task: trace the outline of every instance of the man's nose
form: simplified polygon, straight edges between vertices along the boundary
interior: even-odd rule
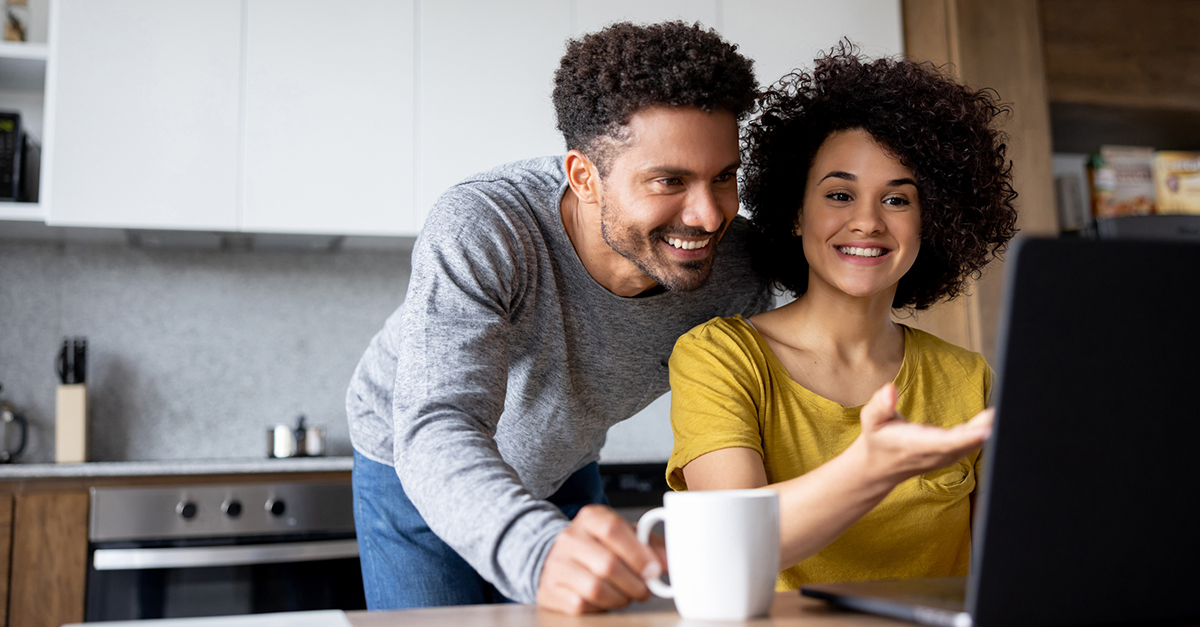
[[[689,196],[688,205],[685,209],[682,217],[685,225],[702,229],[707,232],[712,233],[718,231],[724,222],[725,218],[719,199],[711,188],[705,187],[693,191]]]

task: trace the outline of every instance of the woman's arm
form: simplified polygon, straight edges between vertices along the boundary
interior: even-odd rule
[[[992,412],[987,409],[967,423],[948,429],[906,422],[896,411],[896,389],[890,383],[877,391],[861,412],[862,434],[845,451],[809,473],[768,486],[762,458],[756,450],[740,447],[720,449],[697,457],[682,469],[689,490],[749,488],[767,487],[779,493],[781,525],[781,569],[787,568],[818,552],[833,541],[886,497],[895,486],[909,477],[946,466],[980,447],[990,432]]]

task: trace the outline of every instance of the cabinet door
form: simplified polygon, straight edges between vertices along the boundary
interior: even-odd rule
[[[35,492],[16,495],[12,534],[11,586],[9,596],[9,627],[43,627],[83,621],[85,610],[85,588],[88,554],[87,541],[89,497],[88,492]]]
[[[59,0],[52,5],[50,54],[47,82],[47,130],[43,190],[47,190],[47,223],[58,225],[231,230],[237,228],[237,212],[240,63],[242,30],[241,0]]]
[[[514,0],[500,3],[463,0],[440,0],[422,3],[420,19],[418,175],[419,197],[417,211],[423,219],[432,203],[446,188],[467,176],[515,160],[566,152],[557,129],[551,99],[553,75],[571,31],[570,3],[559,0]]]
[[[405,235],[416,235],[422,223],[413,213],[414,1],[356,0],[333,3],[310,0],[248,0],[246,54],[244,207],[241,228],[246,231]]]
[[[903,54],[903,31],[900,0],[840,0],[836,3],[825,0],[724,0],[720,6],[721,32],[731,41],[738,44],[740,52],[755,59],[755,71],[760,84],[769,85],[796,68],[811,69],[816,55],[828,50],[844,36],[862,46],[863,52],[872,57]]]

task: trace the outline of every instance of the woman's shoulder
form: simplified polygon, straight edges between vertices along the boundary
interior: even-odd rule
[[[991,370],[984,356],[979,353],[949,342],[931,333],[905,325],[906,341],[914,341],[919,353],[922,370],[934,369],[949,374],[959,374],[970,379],[984,377],[991,379]]]
[[[754,341],[755,332],[749,322],[740,315],[735,315],[731,317],[715,317],[694,327],[680,337],[678,342],[688,342],[743,343],[747,341]]]
[[[672,358],[673,363],[681,356],[697,357],[703,355],[725,362],[756,362],[761,360],[763,353],[758,335],[750,323],[739,315],[729,317],[715,317],[692,328],[677,340]]]

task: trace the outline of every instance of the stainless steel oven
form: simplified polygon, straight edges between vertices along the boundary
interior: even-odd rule
[[[319,609],[366,609],[354,526],[350,483],[276,483],[92,489],[89,528],[89,560],[85,617],[87,621],[229,615]]]

